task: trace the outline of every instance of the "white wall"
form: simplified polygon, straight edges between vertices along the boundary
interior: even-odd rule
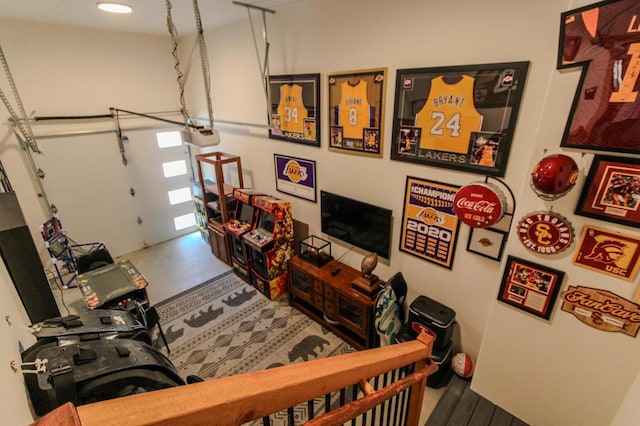
[[[2,20],[0,24],[0,43],[27,113],[39,116],[54,116],[108,114],[111,107],[146,113],[150,112],[177,110],[179,105],[169,38],[162,36],[149,36]],[[12,327],[3,320],[0,326],[0,337],[7,348],[2,353],[2,367],[0,377],[4,384],[0,404],[6,424],[29,424],[31,418],[21,374],[13,373],[8,366],[11,359],[20,363],[19,342],[23,342],[23,349],[31,345],[27,340],[19,339],[16,330],[25,331],[29,321],[3,263],[0,273],[0,316],[10,315]],[[37,247],[41,253],[46,252],[38,228],[49,216],[43,201],[37,197],[38,188],[30,173],[26,159],[9,127],[5,125],[9,116],[3,104],[0,110],[0,158],[8,174]],[[73,172],[73,165],[80,162],[98,164],[93,170],[112,177],[109,192],[122,180],[123,168],[117,146],[115,134],[111,134],[113,150],[109,155],[86,156],[74,151],[62,153],[60,161]],[[73,233],[61,215],[61,220],[74,239],[79,242],[100,240],[105,241],[118,232],[137,232],[122,225],[114,230],[103,227],[115,207],[113,197],[105,197],[103,191],[101,211],[86,218],[88,228],[100,233],[100,238]],[[72,173],[67,191],[100,192],[87,177]],[[3,72],[0,87],[9,98],[14,108],[18,108]],[[83,138],[73,137],[73,142],[82,143]],[[58,150],[49,141],[47,149]],[[77,209],[82,210],[82,200],[78,200]],[[49,157],[61,154],[49,150]],[[138,212],[132,212],[134,226]],[[73,126],[66,125],[64,130],[74,130]]]
[[[573,222],[577,239],[585,223],[594,223],[572,214],[580,189],[551,204],[536,198],[528,185],[530,171],[546,151],[569,153],[580,164],[582,176],[576,188],[581,187],[593,155],[558,148],[579,73],[556,71],[560,12],[586,4],[568,1],[524,1],[402,1],[391,3],[383,1],[305,1],[268,19],[271,48],[271,74],[322,72],[322,107],[326,106],[326,72],[382,67],[389,67],[384,157],[380,160],[327,151],[327,126],[322,127],[323,150],[262,138],[258,130],[249,135],[223,131],[223,142],[217,149],[241,155],[244,167],[252,172],[257,188],[275,194],[272,153],[283,153],[317,161],[319,188],[344,194],[394,210],[394,234],[390,264],[379,266],[377,271],[384,279],[400,269],[410,285],[409,300],[423,293],[455,309],[461,330],[462,349],[479,359],[473,389],[532,424],[610,424],[637,374],[640,345],[632,337],[593,330],[559,309],[559,301],[549,322],[496,302],[503,266],[465,251],[468,228],[463,227],[451,272],[398,251],[405,177],[411,175],[460,185],[482,179],[477,175],[389,161],[395,69],[530,60],[531,66],[505,179],[517,195],[518,207],[514,217],[515,223],[528,212],[553,209]],[[207,39],[211,54],[215,116],[219,119],[263,124],[266,116],[249,24],[244,23],[209,32]],[[608,289],[629,299],[635,286],[572,265],[571,258],[575,245],[562,255],[543,257],[533,255],[512,235],[505,252],[567,272],[564,286],[579,284]],[[320,234],[319,205],[279,194],[293,202],[294,216],[309,223],[311,233]],[[358,268],[363,253],[348,253],[344,261]],[[346,248],[335,241],[332,247],[338,258]],[[611,229],[624,228],[601,223]]]
[[[625,414],[639,369],[639,346],[635,338],[593,330],[557,308],[548,322],[495,302],[503,265],[465,251],[468,227],[462,226],[452,271],[398,251],[404,185],[407,174],[459,185],[481,180],[482,176],[389,160],[396,69],[406,68],[474,64],[529,60],[531,65],[505,179],[517,195],[518,203],[515,220],[532,211],[550,209],[550,205],[536,198],[528,187],[529,172],[546,150],[568,153],[579,161],[583,175],[577,186],[581,187],[592,156],[559,149],[560,138],[578,76],[576,72],[557,72],[555,65],[560,12],[579,6],[576,1],[540,0],[534,3],[524,0],[489,0],[482,2],[463,0],[401,0],[394,3],[380,0],[306,0],[268,17],[272,74],[322,73],[322,113],[326,113],[326,72],[388,67],[386,119],[383,158],[375,159],[327,151],[327,126],[322,127],[322,149],[267,139],[264,129],[218,123],[224,141],[214,149],[240,155],[249,185],[293,202],[294,216],[310,225],[310,233],[320,234],[319,205],[275,191],[273,153],[287,154],[317,161],[318,187],[392,209],[394,216],[391,262],[379,265],[375,272],[384,279],[401,270],[410,285],[409,302],[422,293],[456,310],[461,332],[461,348],[479,360],[472,388],[531,424],[611,424],[620,407],[619,423],[631,417]],[[135,104],[131,109],[153,110],[174,109],[178,95],[169,91],[153,95],[143,78],[158,78],[175,88],[172,63],[164,59],[164,47],[145,37],[97,33],[104,42],[75,47],[76,38],[92,38],[97,32],[70,30],[63,57],[48,56],[47,34],[62,31],[56,27],[34,27],[1,23],[0,36],[18,84],[26,85],[25,103],[40,113],[78,113],[74,106],[86,102],[84,94],[52,88],[73,86],[70,81],[85,78],[84,57],[93,52],[94,71],[105,68],[115,73],[120,36],[134,47],[154,45],[158,50],[127,58],[131,81],[123,81],[120,96]],[[266,124],[266,110],[249,23],[245,22],[206,32],[212,73],[214,114],[217,120]],[[572,266],[570,254],[540,258],[531,254],[512,236],[505,252],[566,271],[566,284],[579,284],[608,289],[629,299],[635,286]],[[611,229],[630,230],[573,215],[578,189],[553,204],[553,209],[571,220],[578,235],[585,223],[594,223]],[[25,170],[18,164],[8,171],[19,180],[20,190],[32,196],[22,208],[33,224],[41,221]],[[108,90],[95,90],[101,83],[92,79],[87,85],[95,95],[83,112],[114,104],[125,105]],[[190,106],[205,118],[204,94],[195,67],[190,85]],[[355,249],[342,260],[358,269],[364,253]],[[5,47],[7,38],[12,46],[33,38],[26,53]],[[334,257],[340,257],[348,247],[333,241]],[[39,89],[28,87],[24,80],[35,79]],[[46,83],[40,81],[40,73],[49,76]],[[3,161],[14,151],[0,153]],[[39,56],[46,59],[40,67]]]

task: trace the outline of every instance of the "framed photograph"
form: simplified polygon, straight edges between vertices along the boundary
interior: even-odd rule
[[[452,185],[408,176],[406,182],[405,195],[400,243],[400,250],[449,269],[452,269],[459,227],[459,220],[454,211],[453,201],[459,186]]]
[[[469,238],[467,244],[467,251],[472,252],[500,262],[505,245],[507,240],[508,234],[491,228],[470,228]]]
[[[595,155],[579,199],[575,214],[617,223],[634,227],[640,227],[640,159],[635,158]]]
[[[302,74],[300,75],[290,75],[270,76],[268,88],[269,92],[271,119],[271,125],[269,131],[269,138],[298,143],[313,146],[320,147],[320,74]]]
[[[498,296],[498,300],[545,319],[549,319],[559,292],[564,276],[564,272],[511,256],[508,256]]]
[[[392,140],[391,159],[494,176],[504,176],[528,70],[529,62],[516,62],[447,67],[402,69],[397,71]]]
[[[640,265],[640,238],[630,235],[611,231],[591,226],[585,226],[573,260],[577,265],[629,281],[633,281]]]
[[[637,112],[640,108],[640,99],[637,95],[638,71],[636,67],[637,54],[635,49],[640,39],[637,22],[638,10],[627,1],[613,1],[609,0],[561,13],[557,65],[557,69],[572,69],[581,73],[560,145],[566,147],[623,153],[640,153],[640,141],[637,136],[640,131],[640,117]]]
[[[381,157],[383,150],[383,122],[384,124],[386,68],[330,73],[328,77],[329,131],[330,139],[329,150],[346,153],[350,153]]]
[[[276,189],[281,192],[311,201],[316,202],[317,198],[316,163],[312,160],[306,160],[278,154],[274,154],[275,171],[276,181]]]

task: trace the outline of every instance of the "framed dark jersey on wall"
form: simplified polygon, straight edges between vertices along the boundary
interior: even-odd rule
[[[504,176],[518,112],[524,89],[529,62],[504,63],[430,68],[403,69],[397,71],[391,159],[494,176]]]
[[[594,150],[634,153],[640,152],[640,100],[638,96],[640,67],[640,3],[636,0],[617,0],[602,2],[562,13],[557,64],[558,69],[581,68],[581,74],[562,139],[561,146]]]

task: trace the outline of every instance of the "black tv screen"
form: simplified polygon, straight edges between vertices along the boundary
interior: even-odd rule
[[[236,215],[237,215],[236,219],[243,223],[247,223],[251,224],[253,216],[254,207],[248,204],[239,201],[237,205],[237,211]]]
[[[275,222],[275,216],[268,212],[261,209],[260,214],[259,222],[257,227],[266,231],[273,234]]]
[[[390,247],[392,214],[391,210],[380,207],[321,190],[321,231],[333,237],[368,251],[376,253],[380,256],[388,259],[390,255]]]

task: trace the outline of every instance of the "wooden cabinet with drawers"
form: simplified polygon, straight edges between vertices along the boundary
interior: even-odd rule
[[[376,296],[371,297],[352,287],[351,283],[360,276],[361,272],[337,261],[333,260],[320,267],[301,259],[298,255],[289,260],[289,292],[290,304],[330,330],[357,349],[371,348],[377,346],[377,336],[374,329],[373,309]]]

